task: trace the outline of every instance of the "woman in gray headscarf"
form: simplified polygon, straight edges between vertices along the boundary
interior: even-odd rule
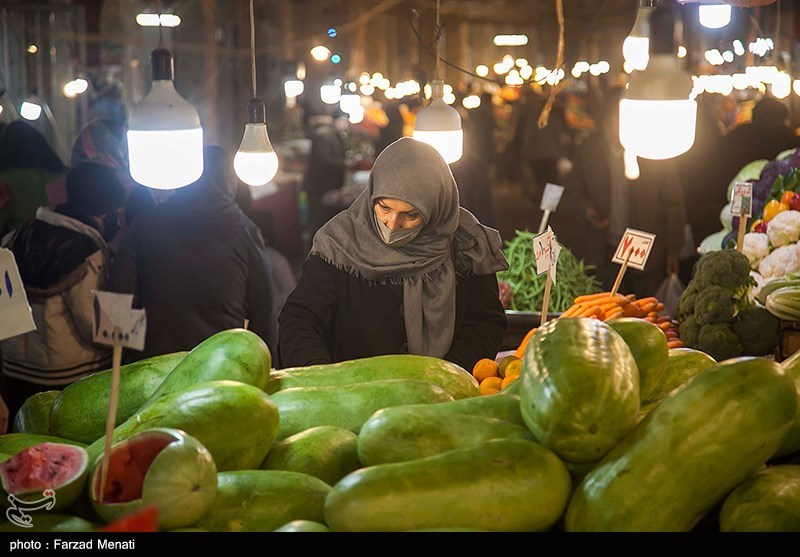
[[[386,354],[407,353],[434,356],[448,360],[470,370],[480,358],[495,358],[508,324],[500,301],[496,272],[507,268],[499,232],[480,224],[471,213],[460,207],[457,187],[450,169],[435,149],[426,144],[407,137],[395,141],[379,154],[371,172],[368,188],[350,206],[327,222],[316,234],[296,288],[288,298],[279,318],[279,365],[284,368],[334,362]]]

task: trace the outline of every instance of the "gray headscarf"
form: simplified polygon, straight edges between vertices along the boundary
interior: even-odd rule
[[[340,212],[323,226],[314,237],[311,252],[336,267],[364,280],[381,284],[403,284],[403,308],[409,353],[442,357],[449,351],[453,339],[455,314],[456,273],[489,274],[509,268],[502,250],[502,240],[498,231],[483,225],[468,211],[460,207],[457,186],[449,166],[433,147],[409,137],[404,137],[387,146],[376,159],[370,174],[369,185],[347,210]],[[414,240],[402,247],[391,247],[384,243],[376,226],[373,206],[378,198],[399,199],[414,206],[424,217],[424,226]]]

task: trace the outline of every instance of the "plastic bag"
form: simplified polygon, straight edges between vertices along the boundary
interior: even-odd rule
[[[680,298],[686,287],[679,278],[677,274],[673,273],[662,281],[655,294],[655,297],[664,304],[664,310],[665,314],[671,317],[676,316]]]

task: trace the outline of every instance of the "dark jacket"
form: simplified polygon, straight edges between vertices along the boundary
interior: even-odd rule
[[[317,256],[310,256],[304,263],[301,277],[296,288],[288,298],[280,315],[279,361],[282,368],[334,362],[386,354],[407,353],[405,326],[402,313],[402,285],[372,285],[330,265]],[[507,328],[506,317],[498,296],[496,275],[474,275],[457,278],[454,340],[445,358],[471,371],[478,359],[496,357]]]
[[[557,211],[551,215],[549,222],[559,239],[578,257],[598,267],[598,277],[606,283],[605,287],[610,290],[620,266],[610,262],[617,245],[608,246],[606,229],[598,230],[589,223],[585,215],[588,207],[594,208],[602,219],[608,219],[610,213],[611,183],[608,150],[610,146],[604,133],[598,132],[588,138],[576,149],[572,169],[564,181],[565,191]],[[634,293],[640,296],[653,295],[662,279],[666,277],[667,256],[678,258],[684,243],[684,226],[687,221],[682,185],[675,161],[638,159],[640,178],[629,183],[629,228],[657,234],[644,271],[628,270],[625,285],[635,286]]]
[[[28,384],[41,385],[40,390],[65,386],[91,373],[111,367],[111,349],[93,342],[93,319],[92,290],[106,290],[109,258],[109,249],[98,231],[88,224],[41,206],[35,219],[26,223],[4,239],[4,245],[12,250],[23,282],[36,327],[35,331],[9,338],[2,342],[3,374]]]
[[[312,144],[307,163],[307,167],[303,182],[303,188],[308,195],[309,225],[311,236],[340,209],[323,204],[323,197],[326,193],[340,188],[344,185],[345,171],[346,147],[344,140],[332,123],[317,125],[310,135]]]
[[[271,317],[272,303],[270,268],[262,236],[258,228],[233,201],[233,188],[225,185],[218,189],[213,178],[214,173],[208,163],[203,177],[196,183],[178,190],[163,203],[139,215],[126,232],[112,266],[111,281],[113,291],[135,294],[135,303],[146,310],[147,326],[144,352],[137,356],[144,357],[191,349],[212,335],[223,330],[244,326],[245,319],[249,320],[249,329],[261,336],[274,353],[276,335]]]

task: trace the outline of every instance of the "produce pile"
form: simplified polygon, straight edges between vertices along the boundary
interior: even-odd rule
[[[742,356],[760,356],[771,355],[780,343],[780,321],[756,301],[754,294],[755,281],[751,275],[750,266],[746,256],[734,249],[725,249],[705,254],[697,262],[693,270],[692,278],[681,296],[678,307],[679,335],[686,346],[706,352],[717,360],[722,360]]]
[[[546,279],[546,274],[537,275],[532,240],[537,235],[527,230],[517,230],[513,239],[505,242],[504,254],[509,264],[509,269],[496,273],[500,284],[501,296],[505,309],[529,312],[541,312]],[[559,244],[561,248],[557,265],[557,279],[551,290],[547,312],[556,313],[567,310],[577,296],[599,292],[602,286],[593,273],[594,267],[577,258],[565,245]]]
[[[214,335],[186,354],[162,356],[122,366],[119,409],[106,471],[102,427],[108,406],[109,370],[87,377],[60,391],[32,396],[15,421],[15,432],[0,436],[0,477],[4,491],[24,500],[37,500],[49,489],[57,507],[31,512],[33,531],[120,531],[149,516],[153,528],[162,531],[510,531],[686,531],[696,529],[778,531],[800,530],[800,353],[780,363],[764,358],[746,357],[719,361],[693,348],[669,348],[664,331],[651,320],[622,316],[606,321],[588,317],[556,318],[535,330],[521,357],[503,361],[505,375],[518,377],[504,391],[485,395],[471,372],[441,359],[414,355],[392,355],[300,368],[272,370],[269,350],[255,334],[239,328]],[[0,531],[31,531],[6,521]]]

